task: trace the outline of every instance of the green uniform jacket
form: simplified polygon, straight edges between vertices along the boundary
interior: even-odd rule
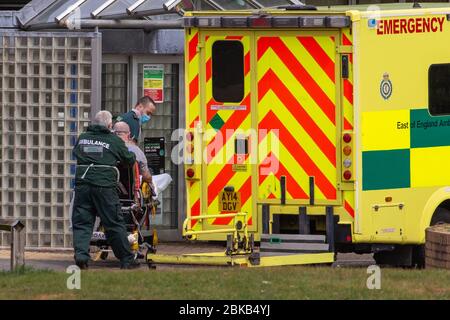
[[[133,165],[136,159],[134,153],[129,152],[124,142],[118,137],[112,133],[106,127],[98,125],[90,125],[85,133],[81,134],[73,150],[73,152],[77,160],[76,181],[76,185],[84,184],[88,184],[101,187],[115,187],[117,184],[117,171],[113,168],[120,164],[126,166]],[[96,165],[111,166],[109,167],[94,167]],[[91,164],[95,165],[88,169]]]
[[[117,117],[116,121],[121,121],[126,122],[129,126],[130,128],[131,138],[137,141],[139,137],[140,133],[141,126],[140,125],[140,120],[136,113],[134,111],[130,111],[128,112],[123,114]]]

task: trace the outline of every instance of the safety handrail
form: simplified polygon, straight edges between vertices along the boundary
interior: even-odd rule
[[[247,212],[239,212],[238,213],[212,214],[192,216],[186,218],[183,223],[183,237],[192,237],[194,240],[197,235],[208,234],[218,234],[222,233],[229,234],[233,234],[235,238],[239,232],[243,232],[246,237],[247,235]],[[196,220],[203,220],[214,219],[216,218],[233,218],[234,222],[233,227],[223,228],[219,228],[211,230],[192,230],[191,221]],[[244,222],[239,229],[238,227],[238,217],[243,217]]]

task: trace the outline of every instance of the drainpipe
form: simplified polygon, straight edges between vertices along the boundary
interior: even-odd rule
[[[113,20],[91,19],[67,19],[60,22],[60,25],[72,30],[81,29],[92,29],[96,28],[105,29],[142,29],[148,31],[159,29],[183,29],[183,19],[169,20]]]

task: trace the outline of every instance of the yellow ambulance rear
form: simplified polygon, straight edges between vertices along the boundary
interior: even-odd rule
[[[333,252],[375,252],[376,262],[423,266],[423,246],[426,227],[439,222],[450,222],[450,42],[450,7],[413,8],[410,3],[397,9],[361,11],[350,8],[309,10],[309,6],[254,11],[204,12],[189,13],[185,18],[186,34],[186,103],[185,172],[187,195],[187,229],[199,232],[198,240],[225,240],[225,235],[213,231],[233,226],[234,220],[229,213],[245,212],[249,230],[258,242],[267,234],[325,235]],[[215,218],[195,220],[196,216],[210,215]]]

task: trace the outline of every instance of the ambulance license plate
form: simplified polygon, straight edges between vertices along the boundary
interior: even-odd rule
[[[241,209],[241,196],[240,192],[236,192],[222,191],[219,195],[219,211],[222,212],[239,212]]]

